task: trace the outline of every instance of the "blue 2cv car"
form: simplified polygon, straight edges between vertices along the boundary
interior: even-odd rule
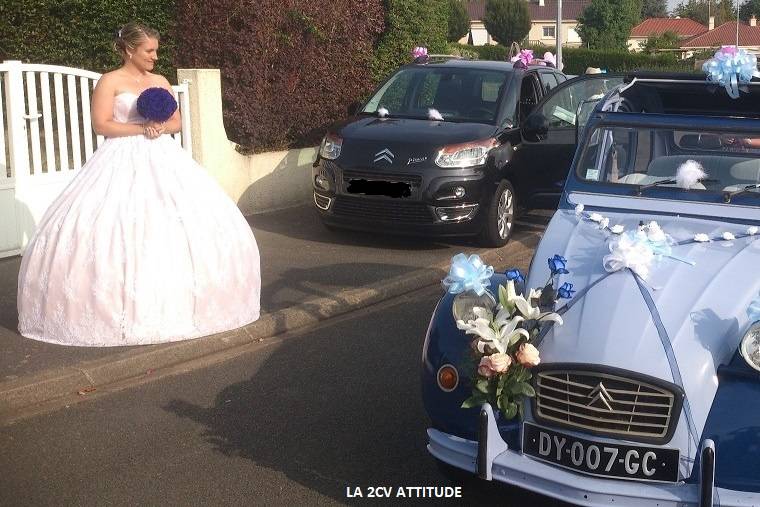
[[[428,449],[444,471],[472,474],[580,505],[733,506],[760,505],[760,211],[760,83],[722,84],[692,76],[639,74],[627,76],[584,115],[580,103],[575,111],[544,109],[580,126],[578,147],[560,203],[538,247],[526,279],[516,270],[495,274],[476,257],[456,256],[444,285],[449,289],[436,306],[424,344],[422,380],[424,405],[429,416]]]

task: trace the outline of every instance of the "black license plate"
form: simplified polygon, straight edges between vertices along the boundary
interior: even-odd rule
[[[407,182],[383,181],[360,179],[349,179],[346,191],[353,194],[374,195],[378,195],[396,198],[406,198],[411,197],[412,193],[411,185]]]
[[[609,478],[670,482],[678,482],[679,449],[614,444],[583,439],[525,422],[523,426],[523,452],[532,457],[579,472]]]

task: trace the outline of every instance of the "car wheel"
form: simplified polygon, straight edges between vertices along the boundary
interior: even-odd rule
[[[437,459],[435,459],[436,465],[440,474],[452,483],[456,485],[464,486],[474,482],[479,479],[476,475],[448,464]]]
[[[514,223],[516,199],[514,188],[507,180],[502,180],[499,184],[490,202],[485,214],[485,222],[481,231],[480,242],[483,246],[492,247],[499,247],[506,244],[511,234]]]

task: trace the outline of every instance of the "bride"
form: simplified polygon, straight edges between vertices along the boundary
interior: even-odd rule
[[[120,29],[114,44],[124,60],[120,69],[102,75],[92,95],[92,115],[94,131],[107,138],[44,215],[22,258],[18,290],[19,331],[28,338],[65,345],[86,346],[116,346],[160,343],[194,338],[240,327],[259,318],[260,278],[259,251],[250,227],[234,203],[215,182],[168,134],[179,132],[181,123],[178,110],[165,124],[151,122],[140,116],[136,108],[137,96],[148,87],[172,88],[163,76],[151,73],[157,58],[159,33],[145,26],[131,22]]]

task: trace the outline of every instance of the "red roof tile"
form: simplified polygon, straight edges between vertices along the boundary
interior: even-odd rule
[[[707,27],[691,19],[685,18],[648,18],[635,27],[631,31],[631,37],[648,37],[661,35],[667,31],[673,32],[682,37],[692,37],[703,33],[707,31]]]
[[[683,43],[681,47],[687,48],[716,47],[723,45],[731,45],[736,44],[736,22],[732,21],[722,24],[714,29],[703,34],[697,36]],[[739,46],[760,46],[760,27],[757,26],[753,27],[740,22],[739,25]]]
[[[538,0],[528,0],[530,16],[532,21],[539,21],[556,20],[557,14],[557,0],[544,0],[544,6],[540,6]],[[562,9],[562,16],[564,21],[575,21],[582,12],[586,6],[590,4],[592,0],[563,0]],[[482,20],[485,10],[485,0],[468,0],[466,4],[467,11],[471,20]]]

